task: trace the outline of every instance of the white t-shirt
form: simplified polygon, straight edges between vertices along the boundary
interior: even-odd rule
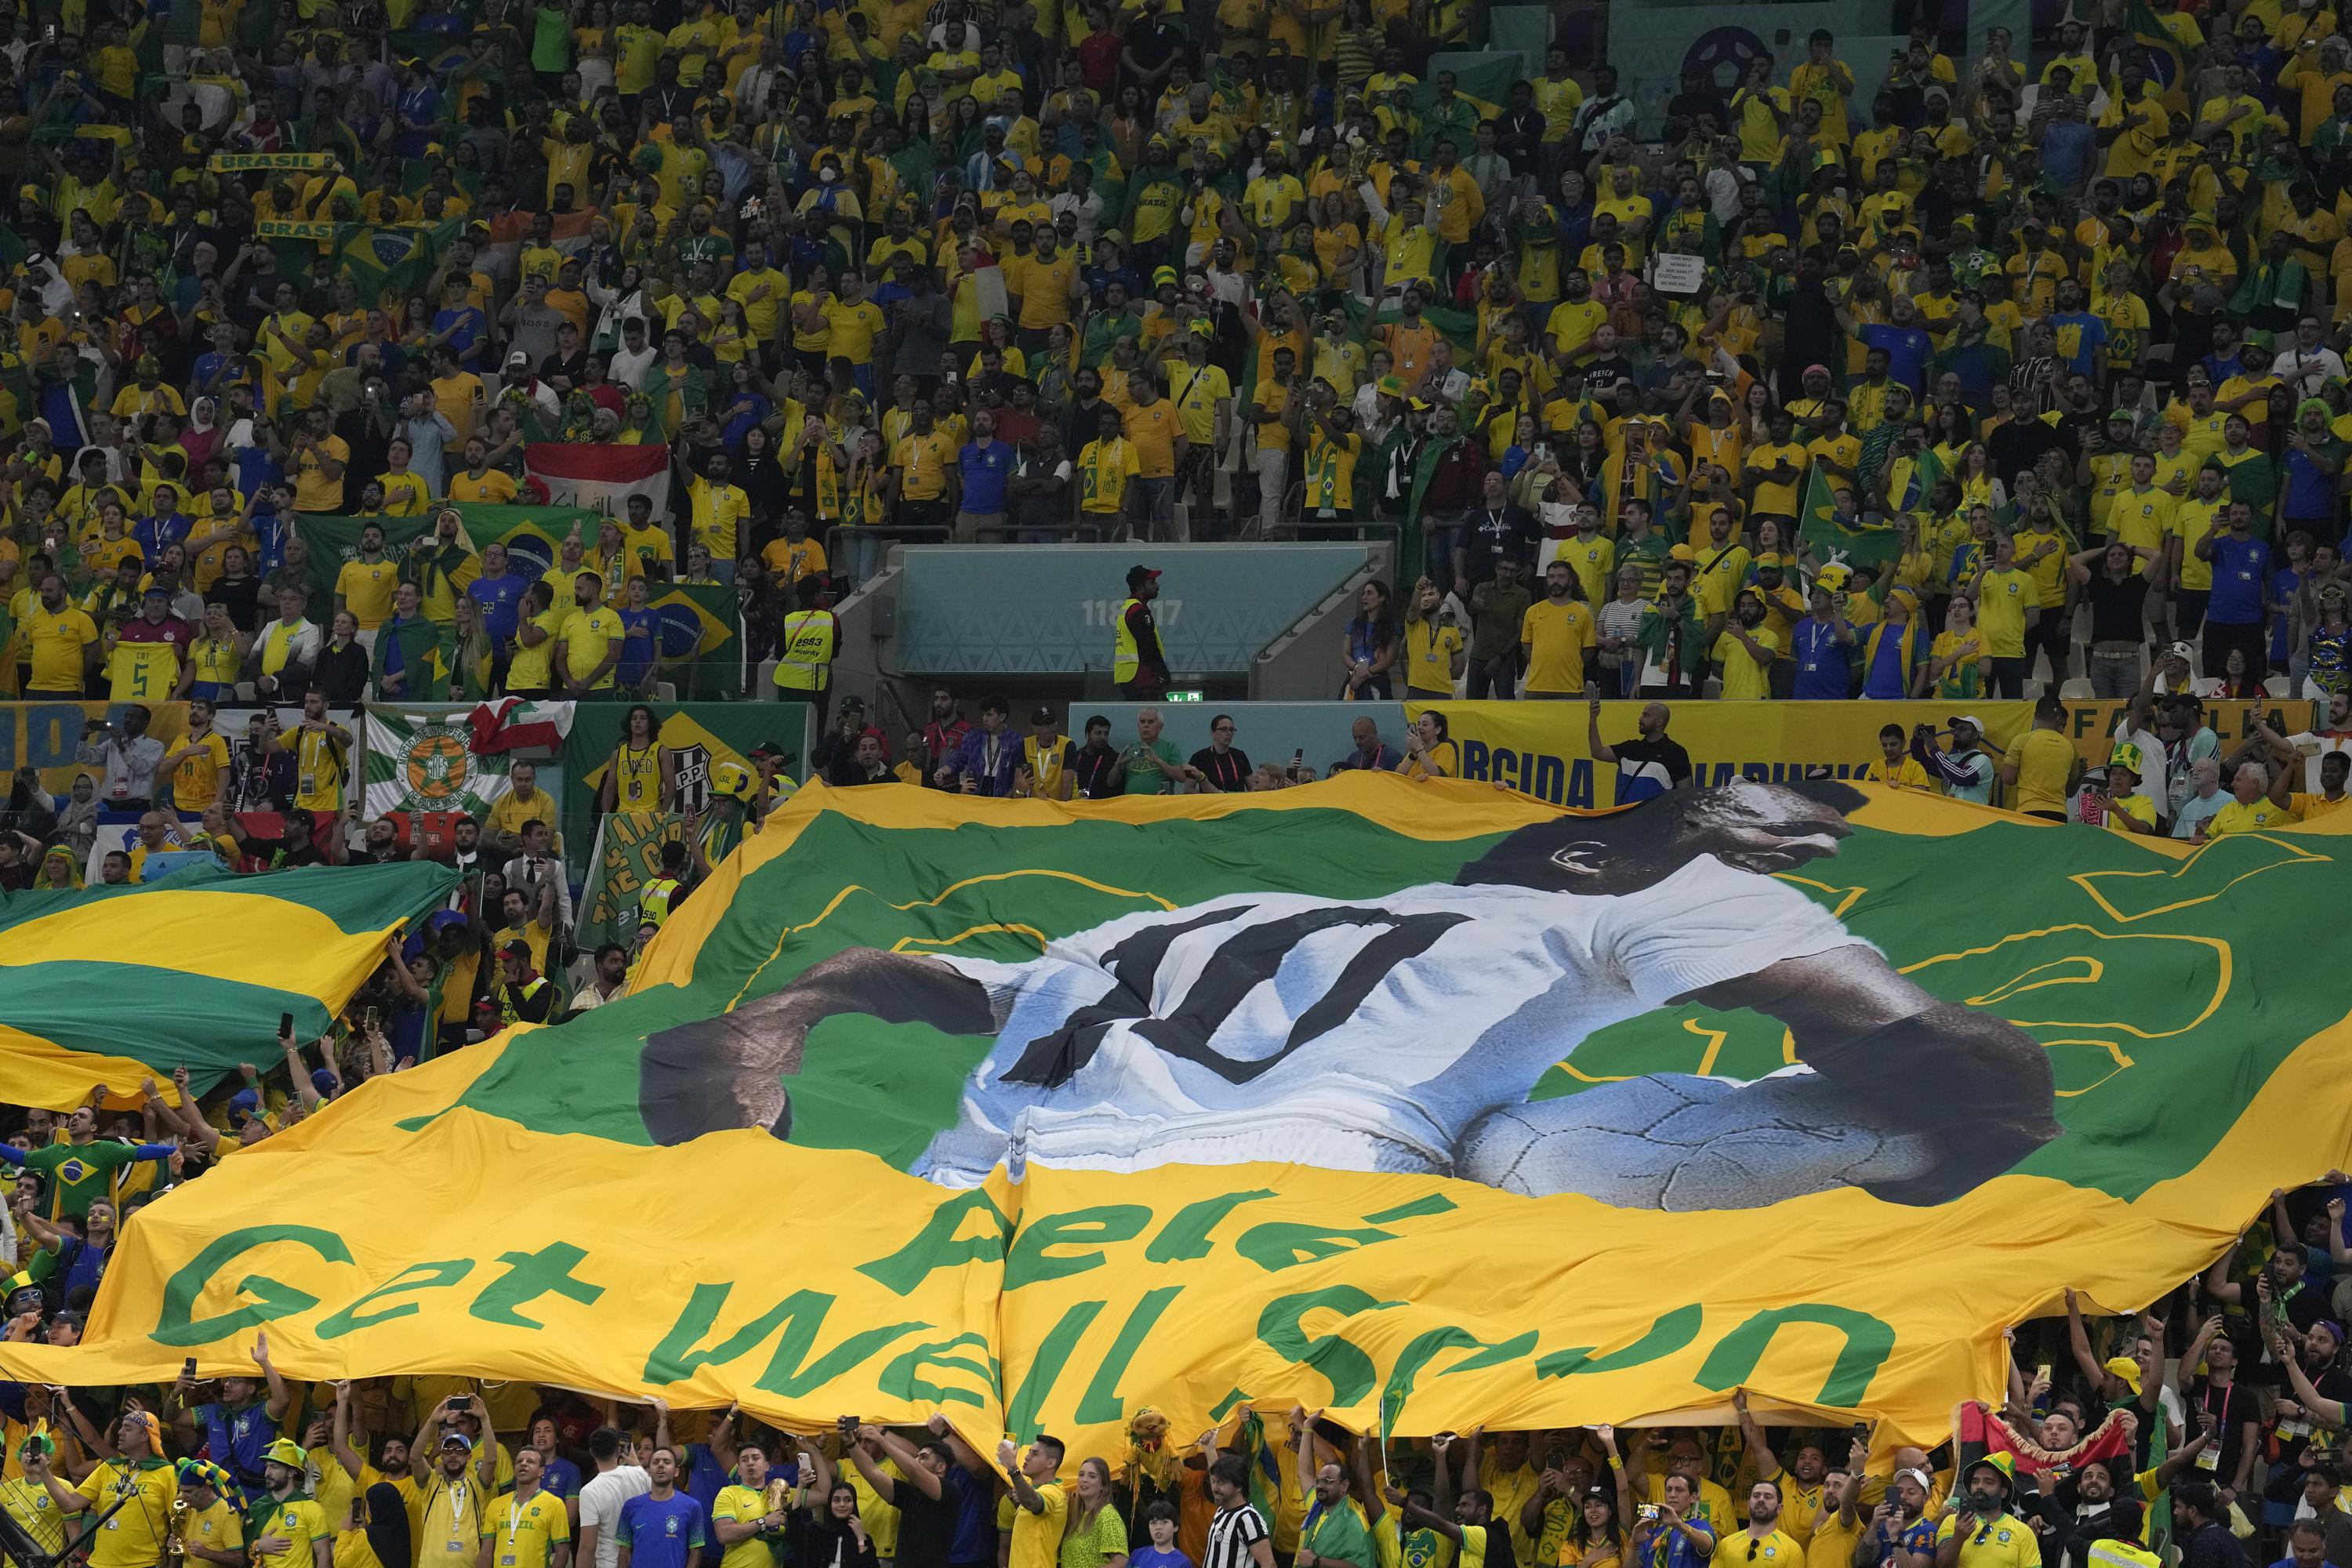
[[[957,1124],[936,1136],[914,1172],[948,1186],[976,1185],[1001,1162],[1018,1173],[1031,1157],[1065,1168],[1123,1170],[1277,1159],[1342,1170],[1446,1173],[1465,1132],[1491,1110],[1523,1102],[1540,1076],[1601,1028],[1783,960],[1864,943],[1793,887],[1701,856],[1654,886],[1620,895],[1577,894],[1504,885],[1424,885],[1356,904],[1287,893],[1251,893],[1126,917],[1052,942],[1038,959],[1014,964],[944,953],[929,955],[986,985],[1003,1027],[965,1090]]]
[[[2288,742],[2304,758],[2304,792],[2315,794],[2322,793],[2320,768],[2322,757],[2332,752],[2352,752],[2352,731],[2304,731],[2288,738]]]
[[[581,1528],[594,1526],[598,1531],[594,1568],[617,1568],[619,1547],[616,1531],[623,1507],[632,1498],[649,1493],[651,1483],[646,1470],[635,1465],[624,1463],[593,1477],[582,1488],[579,1496]]]
[[[2116,744],[2128,743],[2138,747],[2142,753],[2145,771],[2141,778],[2141,792],[2153,803],[2163,803],[2165,815],[2170,815],[2168,764],[2165,744],[2149,731],[2130,729],[2130,716],[2126,713],[2118,717],[2112,739]]]

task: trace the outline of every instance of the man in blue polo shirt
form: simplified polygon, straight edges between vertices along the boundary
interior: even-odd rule
[[[995,418],[993,410],[981,406],[971,415],[971,437],[961,450],[953,475],[955,500],[954,537],[957,542],[976,542],[985,536],[991,542],[1001,542],[1003,538],[1006,487],[1016,459],[1013,448],[995,438]]]

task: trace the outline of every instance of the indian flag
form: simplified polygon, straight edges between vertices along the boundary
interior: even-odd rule
[[[671,480],[668,447],[658,445],[614,446],[535,442],[526,447],[527,470],[546,487],[551,503],[584,507],[610,516],[625,518],[627,498],[639,493],[649,498],[656,519],[667,514]]]

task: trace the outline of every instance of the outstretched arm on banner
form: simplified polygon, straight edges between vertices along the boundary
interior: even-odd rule
[[[2060,1133],[2051,1110],[2054,1085],[2048,1055],[2032,1037],[1990,1012],[1937,999],[1898,973],[1876,951],[1847,945],[1824,952],[1783,960],[1757,973],[1715,985],[1677,1000],[1727,1009],[1748,1007],[1765,1013],[1790,1029],[1795,1055],[1845,1100],[1883,1127],[1913,1131],[1934,1145],[1934,1156],[1916,1174],[1863,1183],[1874,1194],[1891,1202],[1941,1203],[2008,1169]],[[1916,1109],[1922,1104],[1938,1108],[1931,1124],[1923,1123]]]

